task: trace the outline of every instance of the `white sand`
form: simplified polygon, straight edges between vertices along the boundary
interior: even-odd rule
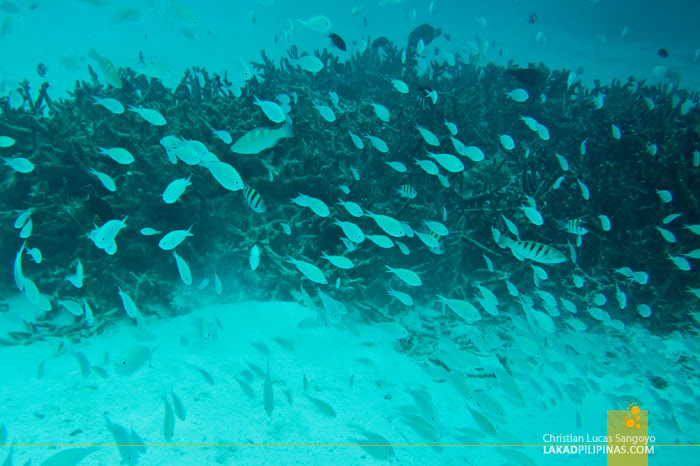
[[[582,357],[571,351],[563,355],[567,335],[549,337],[537,328],[524,332],[548,348],[539,362],[516,350],[509,362],[525,404],[514,399],[495,378],[466,377],[470,387],[500,402],[507,411],[501,416],[463,398],[434,366],[399,353],[391,339],[346,315],[344,328],[299,328],[298,324],[316,313],[292,303],[227,303],[218,304],[195,306],[191,314],[167,320],[149,317],[146,331],[139,332],[124,315],[103,334],[56,352],[63,339],[52,338],[30,346],[0,347],[3,375],[0,421],[6,424],[12,443],[28,445],[57,444],[114,444],[114,440],[106,428],[102,413],[108,412],[112,421],[134,430],[146,441],[150,445],[140,464],[243,463],[270,464],[367,464],[374,462],[358,446],[216,447],[191,447],[182,445],[227,444],[349,445],[349,437],[360,437],[348,425],[357,424],[388,439],[393,445],[426,443],[396,415],[402,407],[417,406],[406,390],[427,389],[437,411],[444,444],[464,443],[470,438],[481,444],[541,444],[544,433],[605,435],[605,409],[618,409],[607,396],[638,396],[655,416],[653,432],[660,439],[691,439],[698,426],[682,425],[691,431],[682,434],[666,432],[660,411],[647,391],[649,383],[642,374],[626,370],[635,361],[618,360],[617,364],[590,366],[587,375],[582,372],[583,361],[601,360],[603,353]],[[494,448],[462,447],[395,447],[400,464],[462,464],[464,458],[473,463],[504,461]],[[263,341],[269,348],[275,403],[270,419],[263,411],[263,379],[257,376],[251,384],[256,398],[246,398],[235,379],[251,362],[264,369],[268,358],[250,344]],[[172,387],[187,408],[187,420],[177,422],[171,443],[163,438],[164,407],[160,397],[162,388]],[[151,364],[124,378],[115,374],[114,365],[124,351],[135,344],[145,344],[154,350]],[[541,376],[546,375],[563,387],[593,377],[603,393],[595,393],[584,385],[585,398],[582,403],[559,397]],[[18,329],[17,318],[33,314],[23,296],[9,299],[10,311],[1,315],[3,329]],[[488,354],[478,357],[462,352],[464,374],[490,373],[493,361]],[[93,373],[85,380],[70,349],[84,353],[93,365],[103,366],[111,375],[106,381]],[[20,465],[30,458],[35,465],[56,451],[36,446],[15,448],[15,462]],[[338,417],[326,418],[304,397],[302,381],[305,374],[309,383],[308,393],[332,405]],[[116,447],[105,447],[89,456],[82,464],[116,464],[118,457]],[[488,437],[467,411],[467,405],[487,415],[499,433],[496,438]],[[561,464],[562,456],[542,456],[540,447],[531,447],[525,452],[540,464]],[[216,337],[202,339],[200,320],[223,325]],[[605,456],[570,458],[572,464],[603,464]],[[451,435],[457,428],[475,429],[460,442]],[[196,368],[202,368],[214,376],[215,386],[209,385]],[[432,358],[448,359],[439,346],[432,349]],[[486,319],[477,326],[479,332],[493,333]],[[55,310],[59,321],[75,319],[66,312]],[[528,377],[536,378],[544,391],[533,390]],[[293,351],[273,341],[277,337],[293,344]],[[44,378],[37,380],[37,369],[42,360],[45,364]],[[459,322],[452,330],[452,340],[465,329]],[[575,428],[575,411],[581,413],[582,429]],[[400,322],[412,322],[410,315],[401,311]],[[611,343],[609,351],[617,352],[621,342]],[[423,325],[414,324],[413,332],[425,332]],[[681,394],[667,390],[677,400],[685,400]],[[105,352],[109,352],[110,365],[103,365]],[[683,455],[690,453],[676,448],[672,454]],[[285,392],[290,391],[294,403],[288,403]],[[562,366],[571,370],[566,375],[558,372]],[[198,301],[209,300],[206,289]],[[611,388],[629,385],[624,391]],[[354,373],[354,387],[348,382]]]

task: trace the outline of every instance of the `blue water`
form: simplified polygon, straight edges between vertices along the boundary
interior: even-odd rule
[[[0,445],[5,464],[373,464],[605,464],[610,458],[593,448],[615,432],[653,436],[649,464],[695,464],[698,433],[700,289],[696,269],[700,253],[700,113],[697,108],[700,6],[678,2],[574,1],[418,2],[234,2],[141,2],[20,0],[0,4],[0,264]],[[409,33],[425,23],[443,32],[420,52],[406,46]],[[348,51],[333,47],[327,33],[300,24],[317,14],[329,18]],[[611,410],[633,413],[635,404],[644,410],[637,425],[605,424]],[[175,179],[184,184],[178,201],[165,203],[162,192]],[[173,250],[158,243],[165,233],[190,229]],[[340,222],[352,222],[366,239],[349,241]],[[101,154],[101,148],[128,149],[134,162]],[[320,71],[299,68],[303,56],[322,58]],[[354,201],[365,215],[357,218],[336,200]],[[579,453],[557,452],[556,445],[589,446]],[[539,70],[535,79],[516,74],[531,63]],[[386,106],[391,120],[383,121],[370,103]],[[140,108],[158,112],[162,122],[133,111]],[[417,124],[435,134],[439,147],[416,129]],[[126,110],[93,104],[99,96]],[[254,97],[270,102],[272,114],[254,103]],[[406,83],[406,95],[390,84],[392,78]],[[45,82],[48,96],[32,108]],[[389,148],[385,152],[367,136],[381,138]],[[460,148],[476,145],[482,160]],[[272,64],[261,69],[261,50]]]

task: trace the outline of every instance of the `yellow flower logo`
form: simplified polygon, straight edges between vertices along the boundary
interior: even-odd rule
[[[625,425],[630,429],[634,428],[641,429],[641,424],[638,422],[642,420],[640,414],[641,410],[636,403],[632,403],[626,408],[631,412],[624,419]]]

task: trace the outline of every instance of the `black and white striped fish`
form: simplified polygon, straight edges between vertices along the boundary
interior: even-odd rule
[[[252,210],[258,213],[262,213],[266,211],[266,207],[264,202],[262,198],[256,190],[250,186],[246,186],[243,192],[245,200]]]
[[[396,189],[396,194],[400,196],[401,197],[409,199],[414,199],[417,195],[418,194],[415,188],[410,185],[405,184],[407,185],[403,185]]]
[[[586,227],[585,229],[583,220],[579,219],[572,219],[567,222],[562,224],[562,229],[566,230],[570,234],[581,236],[585,235],[589,231]]]
[[[544,244],[531,241],[521,241],[511,239],[505,236],[500,236],[499,243],[501,246],[510,248],[514,256],[520,260],[528,259],[538,263],[551,264],[562,263],[567,261],[566,256],[558,250],[550,246]]]
[[[438,241],[438,245],[435,247],[429,247],[428,249],[433,253],[437,255],[441,255],[444,254],[445,250],[445,246],[444,241],[443,241],[441,236],[429,228],[428,233],[429,235],[436,238]]]

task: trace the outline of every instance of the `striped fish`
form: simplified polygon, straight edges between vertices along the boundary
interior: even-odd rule
[[[566,262],[567,258],[563,253],[552,247],[544,244],[531,241],[523,241],[513,240],[505,236],[501,236],[499,243],[502,246],[510,248],[514,256],[519,260],[529,259],[535,262],[547,264],[553,264]]]
[[[245,199],[247,203],[251,209],[258,213],[262,213],[266,211],[266,207],[261,196],[259,194],[253,187],[247,186],[243,192]]]
[[[437,255],[441,255],[444,254],[445,250],[445,246],[441,236],[432,230],[428,229],[428,235],[429,235],[437,239],[438,243],[437,247],[428,248],[431,252]]]
[[[562,229],[566,230],[570,234],[581,236],[585,235],[589,230],[584,227],[583,220],[579,219],[573,219],[563,224]]]
[[[414,187],[410,185],[403,185],[401,186],[395,190],[397,195],[404,198],[410,199],[414,199],[417,195],[418,194]]]

